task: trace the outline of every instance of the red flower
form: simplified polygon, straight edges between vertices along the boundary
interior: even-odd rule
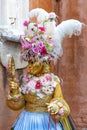
[[[39,27],[40,30],[44,32],[45,32],[45,28],[43,27]]]
[[[41,85],[42,84],[38,81],[37,80],[35,88],[38,89],[40,89]]]
[[[43,55],[47,54],[46,48],[44,46],[41,51],[42,56]]]

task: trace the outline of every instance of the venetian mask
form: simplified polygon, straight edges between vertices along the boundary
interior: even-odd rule
[[[49,73],[50,71],[50,67],[49,63],[43,62],[45,63],[41,63],[37,61],[33,63],[29,63],[29,65],[28,70],[29,68],[28,72],[34,75],[38,75],[46,73]]]
[[[29,64],[29,68],[28,72],[34,75],[36,75],[40,73],[41,73],[41,72],[43,69],[43,65],[39,62],[35,61],[37,62],[32,63],[31,61]]]

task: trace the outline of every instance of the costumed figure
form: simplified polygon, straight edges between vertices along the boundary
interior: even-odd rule
[[[12,126],[12,130],[72,130],[72,127],[67,117],[70,113],[70,109],[67,103],[64,99],[62,93],[60,84],[61,84],[60,78],[52,73],[50,68],[52,59],[54,62],[54,64],[56,64],[56,60],[61,56],[63,52],[62,49],[62,45],[61,43],[63,39],[67,34],[71,37],[74,33],[74,35],[78,35],[80,34],[83,23],[82,23],[77,20],[67,20],[58,25],[56,25],[56,14],[53,12],[49,13],[42,9],[38,8],[34,9],[29,12],[29,20],[33,17],[37,17],[37,22],[35,23],[31,23],[30,20],[24,22],[24,25],[26,29],[25,31],[25,35],[24,35],[20,37],[21,47],[21,59],[26,61],[29,63],[28,66],[28,70],[27,74],[21,77],[21,84],[20,86],[15,76],[15,65],[13,57],[11,56],[8,61],[8,78],[10,91],[8,95],[7,102],[8,107],[14,110],[18,110],[22,108],[24,108],[24,109],[17,120]]]

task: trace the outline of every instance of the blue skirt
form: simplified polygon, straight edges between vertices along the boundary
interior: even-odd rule
[[[55,123],[52,119],[49,113],[44,113],[46,112],[41,113],[35,112],[29,112],[25,110],[20,114],[20,115],[16,122],[15,123],[12,128],[14,129],[12,130],[64,130],[63,125],[59,122]]]

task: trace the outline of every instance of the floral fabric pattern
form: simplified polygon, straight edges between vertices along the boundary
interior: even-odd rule
[[[24,94],[31,94],[36,95],[41,98],[46,95],[52,94],[55,88],[58,83],[59,82],[60,82],[59,78],[55,75],[52,73],[50,74],[44,74],[44,75],[40,77],[36,77],[31,75],[31,77],[29,74],[29,77],[24,77],[23,79],[23,83],[21,87],[21,92]]]

